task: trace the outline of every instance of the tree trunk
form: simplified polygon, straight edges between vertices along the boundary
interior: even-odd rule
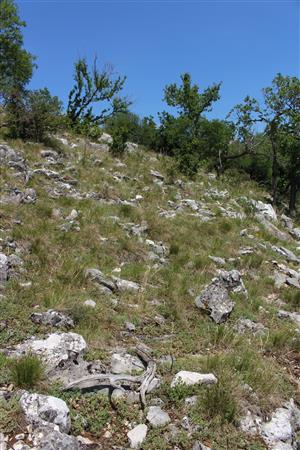
[[[273,204],[275,205],[277,204],[277,200],[278,180],[278,169],[277,150],[277,144],[275,140],[271,140],[273,156],[272,154],[272,192]]]
[[[290,187],[289,204],[289,213],[292,214],[295,212],[296,208],[296,203],[298,188],[298,186],[296,178],[292,176],[290,183]]]

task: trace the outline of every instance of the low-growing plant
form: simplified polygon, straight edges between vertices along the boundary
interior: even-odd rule
[[[19,387],[26,388],[31,388],[36,385],[41,381],[43,373],[43,366],[40,360],[36,356],[32,355],[27,355],[12,362],[11,369],[11,373],[12,379],[15,385]]]

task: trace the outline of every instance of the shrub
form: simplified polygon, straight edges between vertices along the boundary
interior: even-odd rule
[[[11,373],[14,384],[19,387],[27,388],[31,388],[35,385],[41,380],[43,373],[43,369],[41,361],[36,357],[32,355],[28,355],[16,360],[12,364],[11,369]]]
[[[14,137],[19,137],[25,139],[31,139],[37,142],[42,142],[49,134],[57,131],[62,122],[62,103],[56,96],[52,96],[47,88],[27,92],[18,98],[17,102],[8,106],[10,134]]]
[[[214,418],[218,417],[221,421],[221,423],[229,422],[233,422],[236,416],[237,410],[237,405],[235,400],[232,394],[231,394],[229,386],[223,386],[219,383],[211,388],[205,390],[199,401],[201,408],[209,418]]]

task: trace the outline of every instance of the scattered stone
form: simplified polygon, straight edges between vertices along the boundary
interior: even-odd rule
[[[150,406],[147,415],[147,420],[151,425],[151,426],[155,428],[159,427],[163,427],[167,425],[167,424],[171,422],[170,416],[158,406]]]
[[[113,143],[113,139],[112,136],[107,133],[101,133],[103,134],[99,137],[98,142],[106,144],[111,144]]]
[[[193,446],[193,450],[211,450],[211,448],[206,446],[200,442],[198,441],[196,441]]]
[[[147,425],[143,424],[139,424],[127,433],[130,445],[130,448],[134,449],[138,449],[144,441],[146,438],[148,429]]]
[[[84,300],[84,305],[88,307],[95,308],[96,306],[96,302],[94,300],[90,299],[89,299],[85,301]]]
[[[259,435],[264,441],[269,450],[278,450],[282,449],[291,450],[296,450],[297,446],[297,440],[296,433],[300,428],[300,411],[297,407],[292,399],[282,407],[276,409],[272,415],[270,420],[264,423],[261,417],[248,411],[246,416],[240,421],[240,426],[243,431],[253,435]]]
[[[19,357],[31,353],[38,355],[46,365],[46,367],[49,372],[59,367],[61,368],[77,363],[78,358],[84,354],[87,348],[87,344],[81,335],[70,332],[68,333],[55,333],[51,334],[45,339],[37,339],[33,337],[23,343],[17,345],[14,350],[10,352],[10,356]]]
[[[107,288],[111,291],[113,292],[116,290],[116,286],[115,282],[104,275],[100,270],[93,268],[85,270],[85,277]]]
[[[49,149],[45,150],[42,150],[40,153],[41,157],[46,158],[50,158],[54,160],[58,159],[59,156],[57,152],[53,150]]]
[[[285,319],[289,320],[293,322],[299,327],[300,327],[300,313],[294,312],[290,312],[282,310],[279,310],[277,316],[281,319]]]
[[[118,353],[114,353],[111,358],[111,372],[115,374],[131,374],[139,372],[142,372],[145,368],[141,360],[135,356],[126,353],[122,354]]]
[[[211,318],[217,323],[219,324],[227,320],[234,307],[234,303],[230,298],[228,292],[241,292],[245,293],[247,292],[241,278],[240,273],[236,270],[229,271],[231,272],[221,271],[218,277],[214,279],[196,299],[195,302],[197,307],[209,313]]]
[[[216,377],[212,374],[211,373],[207,374],[202,374],[197,372],[185,371],[181,371],[176,374],[171,383],[172,388],[178,385],[179,384],[184,384],[189,386],[199,384],[207,385],[216,384],[218,381]]]
[[[128,153],[135,153],[138,149],[138,144],[130,142],[126,142],[125,145],[125,151]]]
[[[69,329],[74,327],[74,323],[72,319],[64,314],[60,312],[53,310],[49,310],[46,312],[36,313],[36,312],[31,314],[30,318],[32,322],[43,325],[48,326],[53,326],[59,328],[65,328]]]
[[[256,214],[256,217],[258,221],[262,224],[267,231],[277,239],[287,241],[285,240],[290,240],[290,236],[287,233],[280,230],[272,223],[268,220],[262,215],[258,214]]]
[[[265,335],[268,330],[263,324],[254,322],[249,319],[246,319],[240,318],[237,322],[234,327],[234,329],[237,333],[242,334],[249,332],[256,336],[261,336]]]
[[[251,203],[254,207],[258,213],[260,215],[264,217],[268,220],[272,221],[277,222],[277,216],[275,211],[271,204],[263,203],[262,201],[258,201],[251,199],[253,200],[250,200]]]
[[[194,406],[196,405],[198,400],[198,396],[195,395],[190,397],[185,398],[185,405],[189,407]]]
[[[20,406],[25,416],[26,421],[34,426],[34,427],[52,424],[58,425],[60,431],[68,433],[71,427],[70,414],[68,407],[64,401],[55,397],[32,393],[24,392],[20,399]]]
[[[131,281],[125,280],[115,277],[114,278],[117,289],[122,292],[127,291],[137,291],[140,289],[140,285],[137,283]]]
[[[128,332],[134,332],[136,329],[135,325],[133,323],[126,321],[125,323],[125,327]]]
[[[209,258],[218,265],[222,266],[226,265],[226,262],[224,258],[218,257],[213,256],[209,255]]]
[[[288,261],[298,263],[300,263],[300,259],[290,250],[282,246],[278,247],[274,245],[271,246],[271,247],[273,251],[274,251],[282,256]]]
[[[161,181],[164,181],[164,177],[160,172],[152,170],[150,170],[151,177],[152,175],[155,179],[156,178]]]
[[[8,280],[9,276],[9,266],[8,259],[6,255],[2,253],[0,253],[0,286],[3,285],[5,285]]]
[[[82,448],[78,439],[65,433],[63,433],[55,429],[52,429],[48,427],[40,427],[34,430],[33,437],[33,443],[37,450],[79,450]]]
[[[66,221],[73,221],[77,219],[79,215],[78,211],[74,209],[73,209],[70,214],[66,217]]]

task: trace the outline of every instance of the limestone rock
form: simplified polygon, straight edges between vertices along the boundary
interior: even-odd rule
[[[268,330],[263,324],[254,322],[249,319],[246,319],[240,318],[234,327],[235,331],[236,331],[240,334],[245,334],[243,333],[249,332],[255,335],[256,336],[261,336],[265,335]]]
[[[60,312],[53,310],[48,310],[47,312],[43,312],[39,313],[38,312],[32,313],[30,317],[31,321],[37,324],[40,324],[48,326],[53,326],[59,328],[72,328],[74,327],[74,323],[72,319],[64,314]]]
[[[59,367],[62,368],[75,363],[85,352],[87,348],[87,344],[81,335],[70,332],[68,333],[55,333],[51,334],[45,339],[40,339],[32,338],[16,346],[14,350],[10,352],[11,356],[19,357],[31,353],[38,355],[45,364],[48,371],[50,371]]]
[[[68,433],[71,427],[70,414],[68,407],[64,401],[55,397],[32,393],[24,392],[20,399],[20,406],[28,423],[33,425],[34,427],[46,425],[50,423],[58,426],[60,431]]]
[[[140,289],[140,285],[139,284],[135,282],[114,277],[117,289],[122,292],[129,291],[137,291]]]
[[[196,298],[195,302],[197,307],[209,313],[212,319],[219,324],[226,321],[234,307],[234,303],[230,298],[228,292],[241,292],[246,293],[246,290],[242,281],[240,274],[236,269],[229,272],[220,271],[219,276],[212,280],[211,284],[207,286],[201,294]]]
[[[107,277],[99,270],[94,268],[90,268],[85,271],[85,276],[92,281],[96,282],[96,283],[101,285],[113,292],[116,290],[116,286],[115,282]]]
[[[135,153],[138,149],[138,144],[130,142],[126,142],[125,145],[125,151],[128,153]]]
[[[177,385],[183,383],[181,384],[189,385],[202,384],[207,385],[216,384],[218,380],[217,379],[214,375],[210,373],[208,374],[202,374],[197,372],[185,371],[181,371],[176,374],[171,383],[171,387],[175,387]]]
[[[148,429],[147,425],[143,424],[139,424],[127,433],[130,445],[130,448],[135,449],[139,448],[146,438]]]
[[[144,366],[141,360],[135,356],[126,353],[122,354],[118,353],[114,353],[111,358],[111,372],[115,374],[132,374],[136,372],[141,372],[144,370]]]
[[[6,255],[2,253],[0,253],[0,286],[5,284],[7,281],[9,277],[9,266],[8,259]]]
[[[277,216],[275,211],[271,204],[265,203],[264,203],[261,201],[251,200],[251,204],[253,205],[257,212],[268,220],[272,221],[277,222]]]
[[[167,425],[167,424],[171,422],[170,416],[158,406],[150,406],[147,415],[147,420],[151,425],[151,426],[155,428],[159,427],[163,427]]]
[[[294,312],[290,312],[282,310],[279,310],[277,316],[281,319],[285,319],[289,320],[293,322],[299,327],[300,327],[300,313]]]
[[[80,446],[78,441],[76,438],[65,433],[63,433],[57,430],[46,427],[40,427],[33,431],[33,443],[37,450],[80,450]]]

